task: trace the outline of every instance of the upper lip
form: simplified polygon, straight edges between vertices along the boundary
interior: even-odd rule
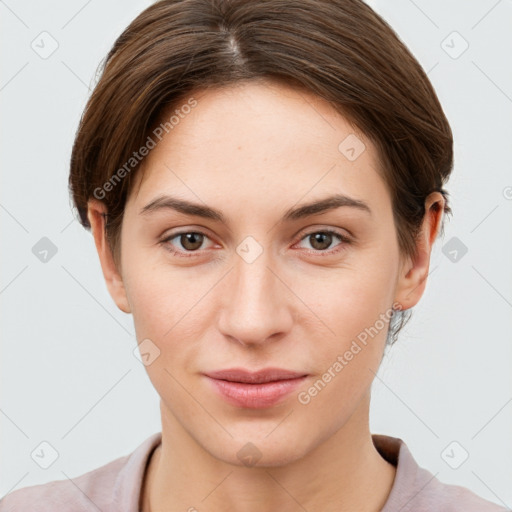
[[[231,368],[227,369],[205,373],[208,377],[227,381],[257,384],[303,377],[308,374],[302,372],[297,372],[285,369],[277,368],[267,368],[256,371],[251,371],[241,368]]]

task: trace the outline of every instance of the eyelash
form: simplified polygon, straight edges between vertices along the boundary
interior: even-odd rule
[[[342,248],[320,251],[322,250],[307,250],[308,253],[323,257],[339,253],[345,249],[345,245],[352,243],[350,238],[334,230],[328,229],[317,230],[307,233],[299,239],[299,242],[314,234],[328,234],[333,235],[339,238],[341,242],[339,245]],[[201,251],[181,251],[174,249],[172,245],[170,245],[170,241],[184,234],[199,234],[209,238],[207,234],[201,231],[182,231],[171,235],[165,238],[160,242],[166,250],[179,257],[194,257]]]

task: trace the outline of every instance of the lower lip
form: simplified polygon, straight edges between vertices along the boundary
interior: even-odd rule
[[[216,390],[225,400],[234,405],[239,407],[254,408],[263,408],[275,405],[281,401],[288,395],[299,387],[307,377],[302,377],[256,384],[233,382],[207,377],[209,381],[213,384]]]

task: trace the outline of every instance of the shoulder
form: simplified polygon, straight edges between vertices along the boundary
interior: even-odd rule
[[[10,492],[0,500],[0,512],[62,512],[91,511],[98,512],[136,510],[147,463],[152,451],[161,443],[161,433],[159,432],[150,436],[131,453],[116,459],[102,466],[76,477],[53,481],[43,484],[30,486]]]
[[[372,437],[375,446],[384,459],[396,466],[396,476],[386,503],[381,512],[394,512],[398,509],[402,512],[429,512],[434,510],[438,512],[507,512],[508,509],[485,499],[463,486],[445,483],[441,481],[427,469],[420,467],[404,441],[399,438],[374,433]]]
[[[429,486],[430,488],[423,498],[422,503],[426,510],[434,509],[440,512],[507,512],[509,509],[484,499],[465,487],[457,485],[443,483],[434,477]]]
[[[106,510],[108,505],[111,501],[116,478],[130,456],[126,455],[100,467],[72,479],[56,480],[43,484],[28,486],[11,492],[0,500],[0,512],[22,512],[29,511],[48,512],[52,511],[69,512],[78,510],[89,511]]]

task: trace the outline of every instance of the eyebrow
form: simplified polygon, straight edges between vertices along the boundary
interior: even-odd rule
[[[363,201],[341,194],[336,194],[320,200],[314,201],[295,208],[288,209],[283,216],[282,221],[292,221],[319,214],[342,207],[351,207],[365,212],[372,216],[371,208]],[[168,210],[174,210],[185,214],[197,216],[226,223],[225,216],[218,210],[198,203],[194,203],[186,200],[166,195],[162,195],[157,197],[143,207],[140,211],[140,215],[145,216],[157,211]]]

